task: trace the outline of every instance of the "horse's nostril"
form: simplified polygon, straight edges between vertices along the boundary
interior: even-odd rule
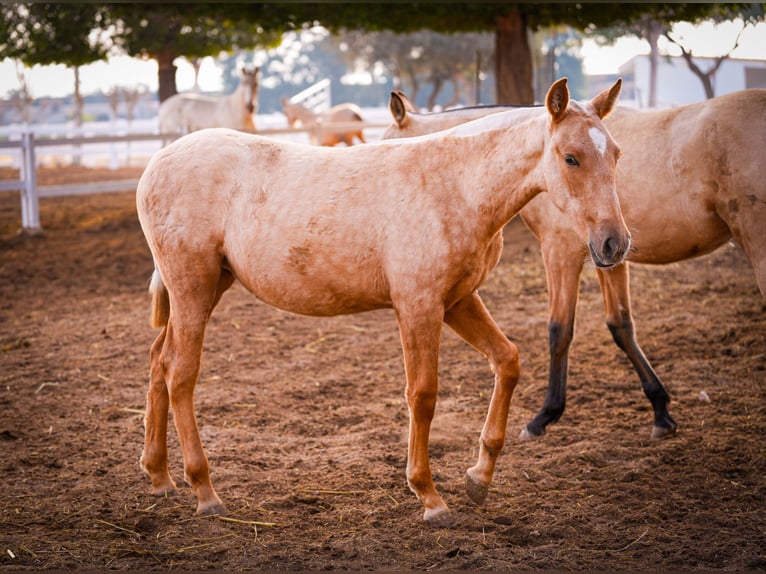
[[[603,253],[605,257],[612,260],[617,253],[619,249],[619,244],[618,240],[612,237],[608,237],[604,243],[603,248]]]

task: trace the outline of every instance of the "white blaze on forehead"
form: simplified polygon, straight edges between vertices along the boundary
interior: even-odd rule
[[[607,147],[607,138],[605,133],[596,127],[591,127],[588,133],[596,148],[600,153],[603,157],[605,155]]]

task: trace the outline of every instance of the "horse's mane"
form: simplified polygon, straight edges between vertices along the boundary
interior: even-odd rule
[[[542,104],[523,105],[509,104],[486,104],[485,105],[458,107],[460,108],[452,108],[438,112],[424,112],[426,113],[408,111],[408,114],[419,116],[427,116],[436,113],[448,115],[450,114],[476,110],[490,110],[495,109],[500,111],[503,110],[515,109],[534,108],[542,107]]]

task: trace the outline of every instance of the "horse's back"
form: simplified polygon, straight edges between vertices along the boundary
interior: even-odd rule
[[[362,112],[360,108],[356,105],[351,103],[342,103],[344,104],[339,104],[329,109],[321,115],[329,121],[334,121],[338,122],[345,121],[363,121]]]
[[[161,133],[176,133],[185,131],[186,127],[183,123],[183,108],[184,102],[180,94],[175,94],[162,102],[159,107],[158,112],[158,118],[159,128]]]

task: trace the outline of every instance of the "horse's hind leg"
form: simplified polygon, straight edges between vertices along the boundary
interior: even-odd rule
[[[144,446],[140,461],[141,467],[150,477],[152,484],[152,493],[159,495],[167,495],[175,492],[176,486],[169,473],[168,466],[167,432],[169,401],[169,397],[165,379],[164,369],[161,363],[161,355],[166,335],[166,328],[163,328],[153,345],[150,354],[150,385],[147,394],[145,417],[145,437]]]
[[[469,496],[476,504],[483,504],[494,474],[495,464],[505,442],[507,420],[511,398],[519,378],[520,366],[517,348],[503,333],[493,320],[477,293],[473,292],[455,305],[445,315],[445,321],[457,334],[481,353],[487,357],[495,374],[495,383],[486,419],[480,437],[478,462],[467,471],[466,484]]]
[[[599,270],[597,271],[606,310],[607,324],[615,342],[624,352],[633,365],[641,381],[642,387],[654,410],[654,423],[651,438],[664,438],[676,432],[677,425],[668,410],[670,398],[657,375],[637,342],[631,313],[628,263],[607,271]]]
[[[219,268],[208,277],[197,277],[183,285],[168,286],[172,303],[161,351],[157,359],[164,369],[167,390],[184,459],[185,478],[192,488],[198,500],[197,514],[222,514],[226,512],[212,485],[209,474],[209,464],[201,442],[194,409],[193,394],[199,374],[205,327],[212,311],[223,293],[233,283],[233,276],[227,270],[222,273]],[[196,268],[193,264],[186,268]]]

